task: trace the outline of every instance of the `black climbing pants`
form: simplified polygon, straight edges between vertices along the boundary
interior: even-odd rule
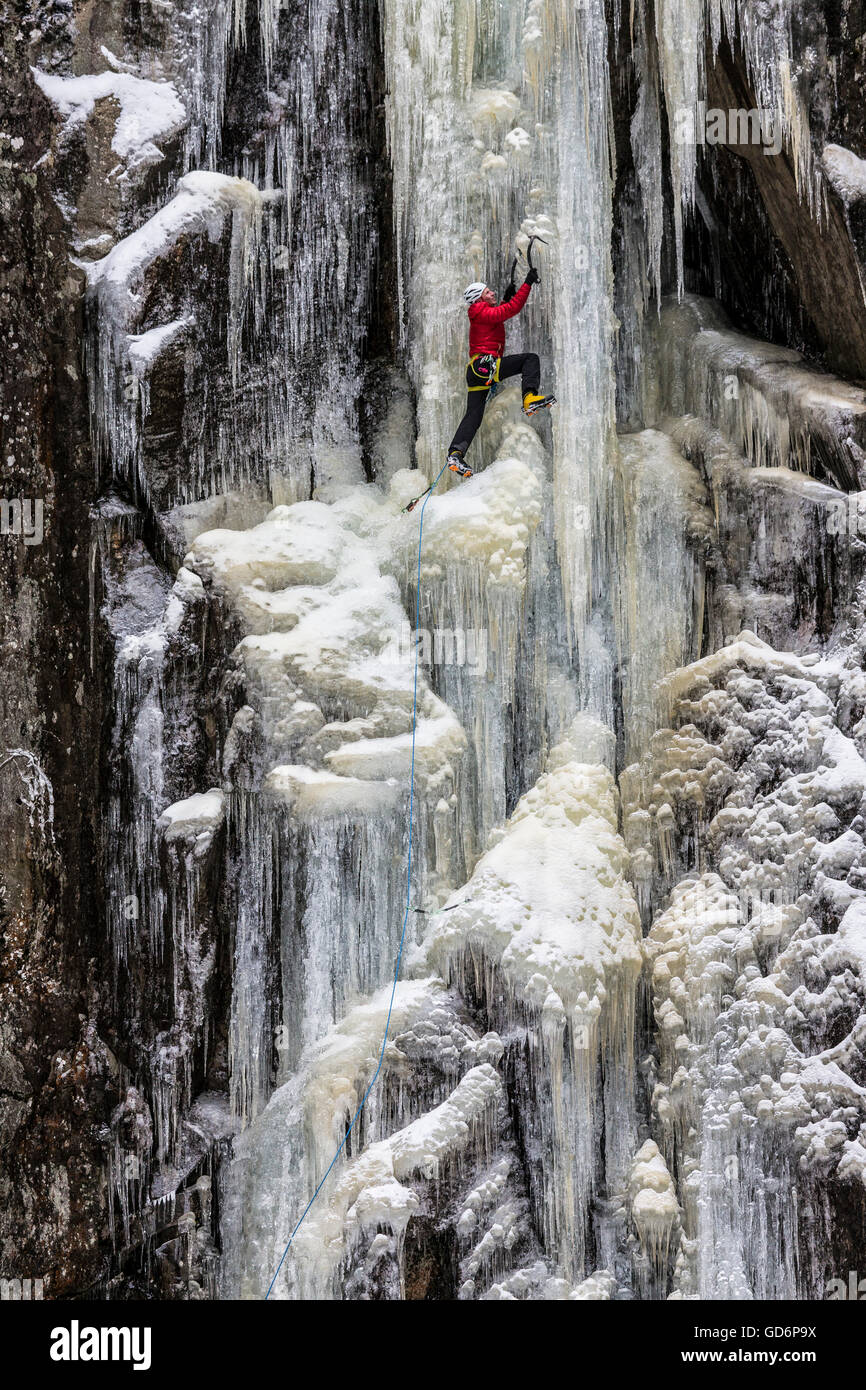
[[[490,392],[490,378],[477,373],[473,362],[467,366],[466,377],[468,391],[466,412],[458,427],[449,450],[459,450],[464,456],[481,425],[485,408]],[[540,360],[536,353],[520,353],[503,356],[500,361],[499,382],[518,374],[522,374],[522,394],[538,394],[540,386]]]

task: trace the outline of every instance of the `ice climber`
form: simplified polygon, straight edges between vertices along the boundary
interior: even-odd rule
[[[501,303],[497,303],[495,293],[484,283],[476,282],[467,286],[463,297],[468,307],[469,327],[469,362],[465,373],[468,391],[466,411],[449,448],[447,460],[449,469],[463,478],[472,477],[472,471],[465,462],[465,455],[480,426],[487,401],[500,382],[520,373],[522,377],[523,412],[528,416],[555,403],[555,396],[540,394],[540,361],[536,353],[521,353],[504,356],[506,321],[519,313],[528,299],[531,286],[539,280],[538,271],[531,267],[523,284],[517,290],[510,284]]]

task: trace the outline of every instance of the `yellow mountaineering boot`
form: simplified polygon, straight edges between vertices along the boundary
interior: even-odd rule
[[[554,404],[556,400],[555,396],[551,395],[537,395],[530,392],[525,394],[523,398],[523,413],[529,416],[543,408],[548,408]]]

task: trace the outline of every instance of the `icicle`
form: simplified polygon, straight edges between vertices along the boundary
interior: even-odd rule
[[[142,437],[148,409],[147,373],[159,352],[194,323],[191,314],[143,334],[134,333],[144,279],[153,264],[182,242],[206,238],[211,243],[219,242],[227,226],[230,234],[227,323],[228,359],[232,384],[237,386],[241,334],[248,307],[248,291],[261,237],[262,195],[247,181],[197,171],[183,177],[172,200],[135,232],[117,244],[106,257],[88,265],[88,295],[94,319],[86,345],[91,414],[98,474],[104,470],[128,484],[140,499],[149,500],[150,487],[142,453]],[[208,467],[206,476],[190,477],[187,494],[176,500],[185,501],[214,490]],[[216,490],[226,490],[224,479]]]

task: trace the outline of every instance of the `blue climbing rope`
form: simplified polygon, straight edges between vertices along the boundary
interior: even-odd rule
[[[385,1030],[376,1068],[353,1117],[332,1159],[290,1236],[265,1296],[266,1302],[269,1298],[295,1237],[339,1157],[377,1080],[382,1067],[403,951],[408,918],[411,910],[412,838],[414,811],[414,779],[417,712],[417,687],[420,643],[416,643],[413,690],[408,852],[406,905],[395,966]],[[421,547],[423,528],[424,510],[447,467],[446,463],[425,495],[420,515],[416,588],[416,616],[420,620],[421,608]]]

